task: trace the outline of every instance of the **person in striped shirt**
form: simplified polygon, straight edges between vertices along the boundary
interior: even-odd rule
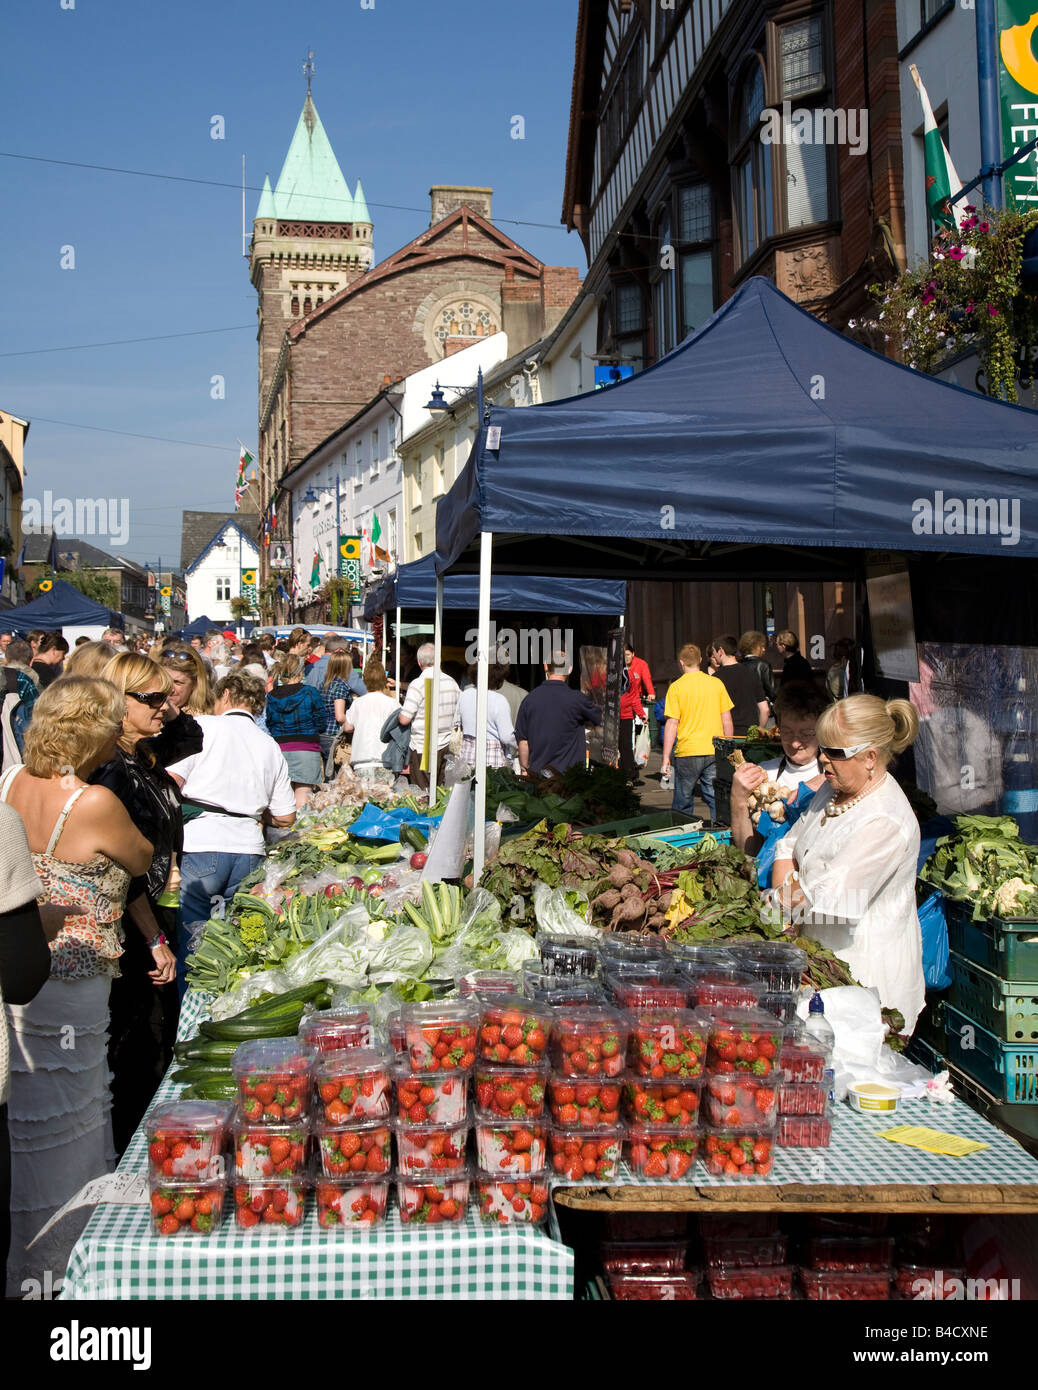
[[[417,787],[424,790],[429,786],[428,772],[421,769],[425,738],[426,684],[433,680],[435,651],[434,644],[426,643],[418,649],[417,658],[421,675],[410,684],[398,721],[402,727],[411,727],[411,753],[409,779]],[[439,680],[439,703],[436,736],[439,763],[441,762],[454,728],[460,690],[456,681],[441,670]]]

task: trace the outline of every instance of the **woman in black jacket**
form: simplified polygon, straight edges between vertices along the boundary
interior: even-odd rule
[[[172,1057],[180,1006],[175,980],[176,909],[168,905],[178,878],[177,866],[184,838],[179,788],[165,770],[164,762],[188,755],[180,737],[161,747],[164,717],[169,715],[168,697],[174,685],[168,672],[149,658],[135,653],[120,653],[104,669],[103,676],[126,696],[126,716],[115,756],[92,773],[90,782],[108,787],[119,797],[138,829],[155,847],[148,873],[132,881],[128,893],[126,915],[140,930],[127,931],[121,976],[113,982],[110,999],[109,1065],[112,1071],[113,1137],[116,1150],[122,1153],[140,1121]],[[154,742],[160,742],[160,756],[154,752]]]

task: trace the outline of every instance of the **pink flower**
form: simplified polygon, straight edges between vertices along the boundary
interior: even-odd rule
[[[987,234],[990,230],[990,224],[986,221],[977,223],[977,230],[982,233]]]
[[[962,219],[960,226],[960,230],[971,229],[977,225],[977,219],[973,217],[967,217]]]
[[[966,204],[964,207],[964,211],[971,213],[975,212],[977,210],[974,205]]]
[[[988,303],[987,308],[989,315],[993,317],[997,316],[999,312],[998,308]]]
[[[969,301],[965,307],[965,311],[968,315],[973,312],[975,307],[974,301]]]
[[[951,247],[947,253],[950,258],[957,261],[961,261],[964,257],[965,253],[961,247]]]

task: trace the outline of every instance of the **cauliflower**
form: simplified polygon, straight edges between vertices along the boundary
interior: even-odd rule
[[[1031,904],[1021,900],[1024,895],[1031,896],[1038,890],[1035,885],[1026,883],[1018,876],[1005,881],[994,891],[994,905],[997,912],[1004,916],[1020,915],[1029,910]]]

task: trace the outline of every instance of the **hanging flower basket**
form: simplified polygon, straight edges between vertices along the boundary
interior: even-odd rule
[[[935,238],[931,261],[904,272],[892,284],[869,286],[876,301],[873,317],[857,325],[883,337],[907,366],[929,373],[939,371],[944,361],[965,349],[977,352],[988,394],[1009,401],[1017,401],[1017,385],[1030,386],[1032,352],[1038,341],[1038,293],[1030,276],[1023,280],[1021,272],[1025,238],[1038,230],[1038,211],[978,209],[966,204],[960,229],[943,231]]]

